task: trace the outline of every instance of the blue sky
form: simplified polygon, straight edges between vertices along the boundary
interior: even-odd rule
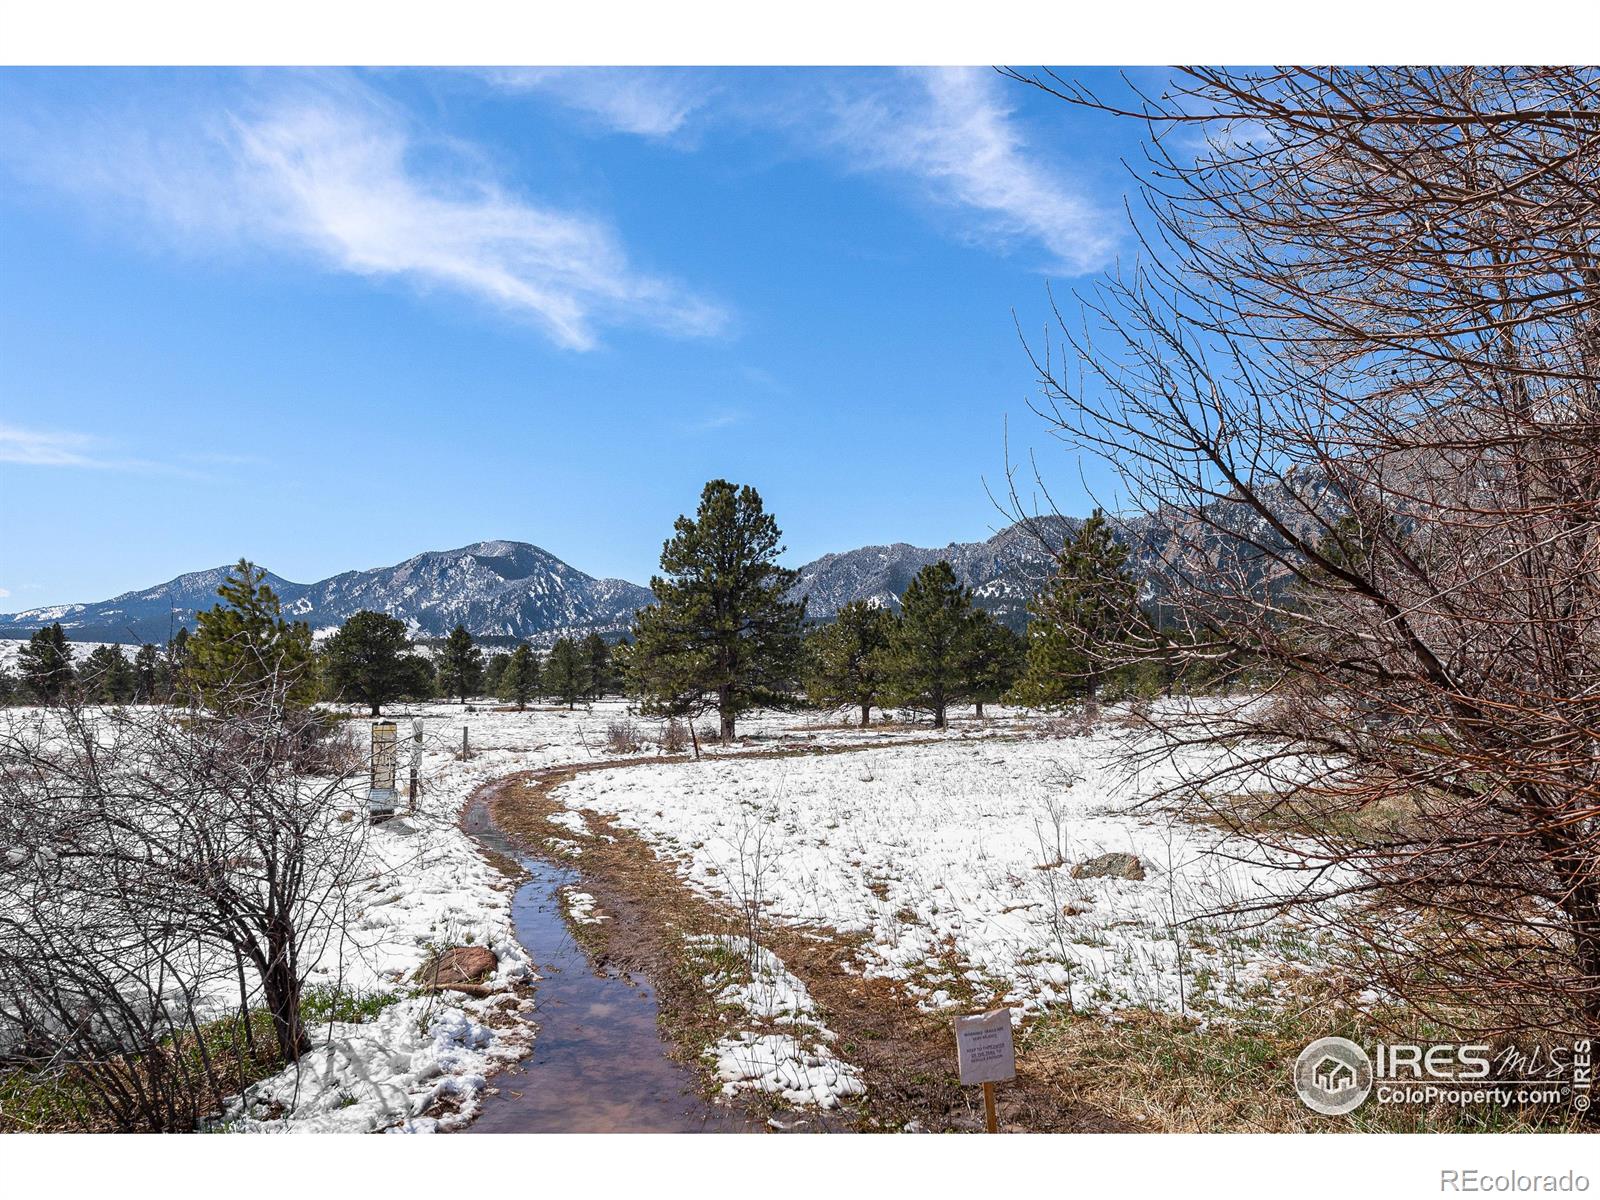
[[[714,475],[756,485],[784,528],[791,563],[877,541],[935,545],[984,537],[1003,522],[984,492],[1002,478],[1007,423],[1014,457],[1034,448],[1064,510],[1088,507],[1078,467],[1026,408],[1035,386],[1012,319],[1037,332],[1048,320],[1047,284],[1062,294],[1127,256],[1121,157],[1138,158],[1137,128],[1076,110],[986,70],[0,71],[0,610],[99,598],[246,555],[297,581],[493,537],[534,541],[587,572],[647,580],[672,521]]]

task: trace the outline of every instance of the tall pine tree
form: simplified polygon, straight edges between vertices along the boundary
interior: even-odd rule
[[[585,662],[585,694],[591,699],[598,699],[612,689],[612,667],[609,646],[598,632],[590,632],[583,641],[581,647]]]
[[[901,596],[902,611],[892,633],[886,657],[890,697],[897,703],[930,711],[935,728],[945,728],[947,707],[967,697],[971,691],[971,664],[975,640],[978,636],[978,615],[972,606],[970,591],[959,583],[948,560],[924,566]]]
[[[1028,628],[1028,646],[1025,670],[1012,695],[1021,704],[1044,707],[1066,705],[1083,697],[1095,704],[1108,672],[1116,667],[1117,651],[1134,630],[1138,616],[1137,585],[1128,569],[1126,550],[1113,539],[1111,525],[1097,508],[1062,549],[1055,576],[1030,606],[1034,618]]]
[[[483,667],[482,653],[463,624],[458,624],[448,637],[439,664],[440,687],[447,694],[459,695],[462,704],[480,685]]]
[[[497,695],[501,698],[514,702],[518,711],[523,711],[529,699],[538,694],[541,681],[540,659],[528,644],[519,644],[508,658],[501,673]]]
[[[80,686],[85,699],[107,704],[126,704],[134,698],[137,682],[133,665],[129,662],[121,645],[105,644],[97,647],[88,655],[79,673]]]
[[[154,643],[145,643],[139,649],[135,657],[133,667],[135,679],[135,702],[149,705],[165,698],[162,693],[163,675],[160,653]]]
[[[368,704],[371,717],[380,715],[382,705],[404,693],[417,677],[416,666],[410,662],[411,642],[404,624],[393,616],[363,609],[354,614],[328,641],[324,651],[327,680],[335,694],[342,698],[355,698]]]
[[[986,612],[978,611],[975,615],[975,626],[964,671],[968,698],[975,704],[975,716],[982,718],[985,703],[997,703],[1014,686],[1024,667],[1026,648],[1023,638]]]
[[[871,708],[878,703],[887,681],[886,655],[894,625],[893,613],[864,601],[853,601],[845,605],[832,621],[807,635],[803,673],[805,690],[812,701],[830,706],[849,705],[860,709],[860,726],[868,726]]]
[[[545,661],[543,671],[543,688],[545,693],[572,708],[585,691],[587,676],[585,656],[579,646],[572,639],[563,637],[554,643]]]
[[[28,643],[19,650],[17,664],[23,685],[39,702],[48,705],[56,704],[71,691],[74,679],[72,648],[60,624],[55,623],[32,634]]]
[[[791,685],[798,665],[805,604],[786,599],[799,574],[775,563],[783,549],[780,530],[753,488],[718,479],[706,484],[694,520],[681,515],[661,554],[662,575],[651,580],[657,602],[637,613],[629,658],[631,687],[647,712],[691,716],[698,707],[713,707],[719,712],[721,740],[733,740],[737,716]]]
[[[262,706],[308,707],[315,699],[316,688],[311,631],[305,623],[283,620],[279,599],[265,581],[266,572],[241,559],[217,591],[223,603],[197,614],[197,631],[185,641],[184,662],[186,689],[211,709],[225,711]]]

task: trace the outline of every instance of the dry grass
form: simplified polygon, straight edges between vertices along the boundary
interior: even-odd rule
[[[1367,1047],[1380,1040],[1455,1042],[1458,1038],[1448,1030],[1419,1024],[1415,1014],[1395,1008],[1359,1008],[1351,1001],[1349,981],[1289,974],[1276,982],[1271,995],[1249,1010],[1205,1022],[1172,1014],[1129,1010],[1113,1021],[1099,1016],[1054,1015],[1031,1024],[1019,1045],[1019,1069],[1044,1074],[1082,1099],[1143,1130],[1169,1133],[1256,1132],[1556,1132],[1577,1130],[1582,1125],[1566,1107],[1524,1108],[1382,1105],[1370,1100],[1354,1113],[1339,1118],[1317,1115],[1298,1102],[1290,1078],[1295,1059],[1307,1043],[1325,1036],[1345,1036]]]

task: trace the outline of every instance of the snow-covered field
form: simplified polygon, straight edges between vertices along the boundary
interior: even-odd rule
[[[609,815],[642,835],[700,892],[744,906],[757,901],[766,920],[868,935],[859,966],[866,974],[902,979],[929,1009],[946,1007],[966,988],[978,1004],[1007,1002],[1023,1012],[1065,1003],[1109,1013],[1131,1005],[1170,1009],[1236,1005],[1267,981],[1273,965],[1314,952],[1307,931],[1281,924],[1239,929],[1210,914],[1289,883],[1286,871],[1249,867],[1216,854],[1217,834],[1136,804],[1200,762],[1180,760],[1131,776],[1119,764],[1129,733],[1107,723],[1089,737],[972,739],[957,729],[934,744],[893,745],[847,754],[649,766],[585,773],[554,793],[570,809]],[[1137,855],[1145,878],[1074,878],[1072,867],[1110,851]]]
[[[485,860],[457,822],[466,800],[478,786],[514,772],[620,757],[606,745],[612,723],[631,723],[642,744],[634,758],[658,752],[663,722],[628,716],[624,702],[609,700],[571,710],[545,707],[521,713],[443,702],[395,707],[384,715],[399,724],[401,792],[409,766],[411,719],[423,720],[424,736],[419,768],[423,794],[417,810],[369,831],[363,883],[352,907],[354,926],[312,974],[312,982],[337,983],[345,992],[406,994],[371,1024],[336,1024],[317,1031],[318,1051],[297,1066],[256,1087],[232,1115],[231,1128],[253,1131],[355,1132],[379,1129],[426,1131],[463,1124],[475,1111],[488,1071],[527,1052],[527,1023],[484,1021],[516,981],[533,977],[526,954],[514,938],[510,913],[511,885]],[[470,943],[492,948],[501,961],[488,999],[469,999],[453,993],[413,998],[408,982],[435,947]],[[758,713],[741,722],[740,733],[778,746],[795,739],[817,744],[862,740],[863,732],[817,714]],[[568,901],[575,921],[595,921],[592,897],[572,891]],[[866,736],[889,742],[928,735],[928,730],[875,728]],[[828,1066],[816,1070],[816,1082],[849,1094],[848,1078]],[[458,1110],[441,1122],[417,1115],[446,1095]],[[580,814],[573,811],[564,823],[577,836],[589,833]],[[970,730],[980,735],[1008,727],[1002,719]],[[463,726],[467,730],[470,758],[460,761]]]
[[[1308,951],[1303,932],[1278,925],[1246,932],[1196,916],[1284,883],[1276,874],[1217,857],[1214,833],[1135,806],[1189,763],[1127,778],[1115,762],[1128,734],[1111,722],[1083,737],[1044,737],[1027,715],[1000,711],[982,722],[961,714],[946,733],[905,723],[862,730],[831,715],[764,712],[741,719],[742,750],[813,748],[867,742],[871,749],[758,759],[707,758],[585,771],[556,791],[571,854],[596,835],[593,813],[637,831],[701,893],[742,906],[757,900],[765,921],[865,934],[859,970],[903,980],[926,1007],[1007,1002],[1026,1012],[1069,1001],[1080,1010],[1151,1006],[1231,1005],[1265,982],[1273,964]],[[457,823],[474,789],[516,771],[628,757],[606,747],[608,726],[629,723],[641,758],[659,752],[662,722],[629,716],[620,700],[585,708],[505,712],[448,702],[396,707],[384,715],[400,724],[399,784],[404,797],[413,716],[423,721],[418,810],[369,830],[359,818],[346,827],[365,840],[360,878],[346,902],[349,930],[329,941],[310,982],[393,1001],[369,1021],[319,1026],[312,1055],[254,1088],[230,1111],[225,1127],[243,1131],[432,1131],[471,1119],[491,1070],[526,1053],[534,1029],[527,1020],[495,1019],[527,1006],[513,985],[537,977],[512,928],[512,888]],[[830,1107],[860,1091],[860,1077],[830,1049],[832,1039],[801,981],[758,945],[759,968],[742,979],[717,976],[717,947],[707,946],[707,977],[729,1009],[743,1012],[711,1054],[726,1091],[754,1088]],[[488,997],[417,993],[411,979],[437,947],[485,945],[499,957]],[[1139,856],[1145,878],[1073,878],[1071,866],[1109,850]],[[605,921],[590,894],[574,888],[565,897],[574,922]],[[451,1101],[442,1120],[422,1115],[442,1098]],[[472,756],[459,759],[464,726]]]

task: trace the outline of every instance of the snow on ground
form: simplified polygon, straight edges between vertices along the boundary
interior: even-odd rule
[[[599,924],[611,918],[596,911],[596,898],[591,894],[571,887],[563,889],[563,896],[570,919],[579,924]]]
[[[710,968],[703,980],[736,1027],[705,1051],[722,1083],[724,1096],[748,1089],[778,1095],[791,1104],[835,1108],[844,1100],[865,1092],[859,1071],[839,1058],[830,1047],[837,1037],[822,1022],[804,983],[787,970],[775,954],[743,937],[704,935],[688,938],[691,952],[699,954]]]
[[[902,979],[930,1010],[955,1004],[966,988],[979,1005],[1007,1003],[1029,1012],[1065,1002],[1110,1013],[1130,1005],[1168,1009],[1235,1006],[1266,985],[1273,965],[1313,955],[1307,933],[1284,923],[1244,929],[1207,914],[1287,885],[1288,871],[1250,867],[1215,854],[1219,834],[1135,804],[1200,764],[1191,757],[1130,775],[1118,761],[1132,733],[1104,723],[1090,737],[973,740],[956,731],[934,744],[908,744],[846,754],[646,766],[584,773],[554,793],[568,808],[615,816],[620,826],[637,831],[697,889],[743,910],[757,902],[765,920],[868,935],[859,963],[865,974]],[[1138,855],[1146,878],[1072,878],[1072,867],[1107,851]]]
[[[861,970],[904,980],[929,1008],[943,1007],[967,984],[982,1004],[1003,1000],[1031,1010],[1071,998],[1078,1007],[1175,1006],[1181,948],[1185,994],[1231,1003],[1292,947],[1295,930],[1246,933],[1195,924],[1175,934],[1174,921],[1271,885],[1260,873],[1213,857],[1214,834],[1132,808],[1174,770],[1124,781],[1111,763],[1121,735],[1108,728],[1084,738],[1039,740],[1023,715],[1001,712],[982,722],[964,716],[944,735],[923,726],[875,724],[865,731],[830,714],[756,713],[741,719],[742,749],[819,747],[870,742],[870,751],[737,760],[710,746],[703,762],[654,763],[582,773],[555,793],[571,812],[559,822],[575,835],[594,834],[584,812],[610,815],[639,832],[699,890],[738,905],[759,899],[763,919],[865,933]],[[512,713],[442,702],[393,709],[400,737],[398,782],[404,810],[412,717],[423,720],[418,809],[369,830],[359,809],[345,827],[365,841],[360,879],[346,897],[350,928],[330,938],[310,983],[392,1001],[371,1020],[318,1026],[311,1056],[250,1090],[224,1124],[238,1130],[344,1132],[447,1129],[471,1118],[490,1070],[527,1052],[532,1026],[491,1012],[521,1004],[512,985],[536,976],[510,921],[513,884],[486,861],[457,820],[475,788],[517,771],[658,754],[665,723],[629,715],[621,701]],[[859,1076],[836,1056],[803,984],[763,949],[749,970],[718,984],[733,1021],[714,1053],[726,1089],[761,1088],[795,1102],[835,1103],[859,1090]],[[487,997],[417,994],[411,979],[436,948],[465,944],[488,946],[500,959]],[[1070,878],[1070,864],[1103,851],[1129,851],[1148,866],[1145,880]],[[587,893],[568,891],[567,903],[576,920],[600,920]],[[613,723],[641,744],[630,756],[607,747]],[[447,1115],[438,1121],[421,1115],[441,1099]],[[368,722],[355,715],[350,724],[364,745]],[[727,948],[705,945],[708,959],[728,958]],[[472,753],[459,758],[464,726]]]
[[[321,1026],[313,1058],[256,1086],[231,1115],[230,1128],[254,1131],[360,1132],[388,1128],[415,1132],[460,1125],[475,1111],[485,1075],[495,1064],[525,1054],[532,1031],[526,1022],[485,1021],[516,982],[537,977],[515,937],[509,910],[514,887],[486,861],[457,822],[468,797],[481,785],[520,771],[628,756],[607,748],[609,726],[625,722],[643,739],[635,758],[658,753],[664,722],[628,716],[625,702],[610,699],[587,707],[500,711],[490,702],[395,705],[382,719],[397,721],[400,748],[397,775],[402,811],[396,819],[371,828],[352,822],[367,838],[361,881],[349,899],[350,929],[329,947],[310,979],[354,994],[402,996],[373,1023]],[[500,958],[488,998],[468,998],[452,993],[415,998],[410,981],[435,948],[471,943],[489,947]],[[809,743],[859,739],[859,732],[818,714],[760,713],[741,723],[741,733],[772,740],[799,736]],[[417,769],[423,790],[416,813],[404,812],[413,717],[423,720],[423,741]],[[569,909],[580,923],[602,920],[586,893],[568,892]],[[438,1123],[416,1116],[447,1095],[457,1111]],[[574,812],[557,821],[577,836],[593,835],[580,813]],[[552,851],[581,854],[578,843],[552,838]],[[913,735],[903,730],[873,730],[874,737],[889,741]],[[369,720],[351,713],[357,737],[368,738]],[[470,754],[465,762],[459,756],[465,727]]]

